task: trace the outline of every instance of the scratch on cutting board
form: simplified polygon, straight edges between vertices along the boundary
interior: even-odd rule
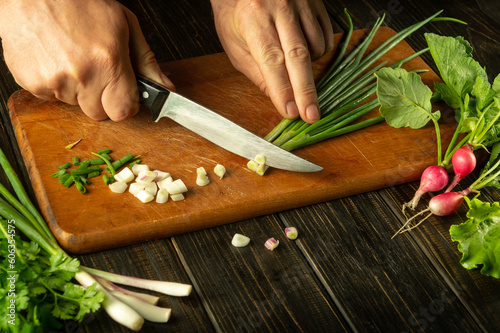
[[[373,168],[375,166],[372,163],[363,153],[351,139],[352,138],[348,138],[348,139],[352,144],[355,148],[363,157]]]

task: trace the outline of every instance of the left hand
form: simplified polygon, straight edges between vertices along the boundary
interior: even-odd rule
[[[312,123],[320,119],[319,107],[312,70],[311,62],[333,49],[333,30],[322,0],[211,0],[214,13],[216,28],[222,44],[229,58],[236,69],[243,73],[266,93],[282,116],[293,119],[299,116],[308,123]]]

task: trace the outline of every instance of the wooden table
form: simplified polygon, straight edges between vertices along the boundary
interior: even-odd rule
[[[142,332],[296,332],[357,332],[496,332],[500,326],[500,281],[481,275],[478,270],[467,271],[458,263],[461,256],[448,233],[450,225],[463,222],[466,210],[463,206],[457,214],[443,218],[431,218],[417,230],[391,240],[393,233],[403,223],[400,206],[410,199],[419,183],[411,183],[260,217],[213,228],[117,249],[79,256],[84,265],[134,276],[190,283],[195,287],[191,296],[184,298],[161,296],[160,305],[173,308],[172,319],[166,324],[145,324]],[[338,1],[328,0],[326,6],[336,33],[348,28],[342,9],[347,8],[352,15],[356,29],[368,27],[379,14],[386,13],[386,26],[399,30],[444,8],[445,15],[468,21],[468,26],[441,22],[429,25],[427,29],[446,35],[462,35],[473,45],[475,57],[487,70],[491,77],[500,72],[500,37],[499,13],[487,8],[495,6],[494,1],[429,1]],[[192,1],[128,0],[122,2],[138,16],[145,35],[159,62],[164,62],[222,52],[213,24],[209,1]],[[0,144],[29,188],[30,184],[7,112],[7,99],[18,88],[3,61],[0,65],[1,85],[1,109]],[[228,243],[236,231],[255,239],[265,239],[270,235],[282,233],[283,228],[290,225],[297,227],[301,234],[295,242],[282,242],[276,252],[269,252],[259,245],[236,250]],[[65,332],[124,332],[128,331],[112,321],[102,310],[86,317],[80,325],[66,322]],[[424,48],[423,29],[406,40],[416,49]],[[500,200],[500,191],[488,189],[482,199]],[[433,66],[427,54],[424,59]]]

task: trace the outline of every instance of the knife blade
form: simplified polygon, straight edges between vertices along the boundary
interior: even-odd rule
[[[144,77],[136,75],[139,92],[139,101],[151,110],[153,121],[158,122],[162,117],[167,117],[208,140],[229,151],[250,160],[260,153],[266,155],[266,164],[272,167],[290,171],[303,172],[315,172],[320,171],[324,168],[291,153],[254,134],[216,113],[186,98],[159,85]]]

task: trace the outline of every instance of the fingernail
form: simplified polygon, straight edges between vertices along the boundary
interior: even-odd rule
[[[306,108],[306,116],[309,120],[314,121],[318,120],[320,118],[319,111],[318,107],[314,104],[311,105]]]
[[[293,101],[289,102],[288,102],[286,106],[286,112],[289,117],[294,118],[298,116],[299,114],[299,112],[296,103]]]

